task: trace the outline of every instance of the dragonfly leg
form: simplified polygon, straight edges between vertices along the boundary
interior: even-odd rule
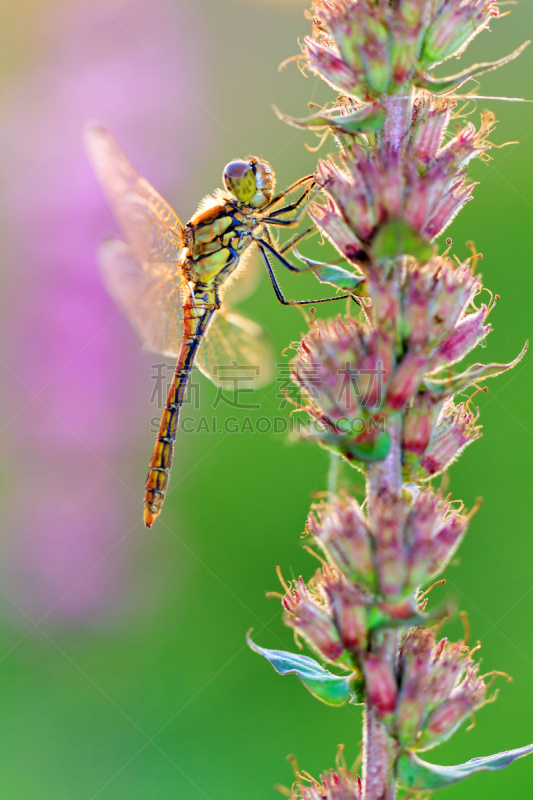
[[[277,205],[281,202],[290,194],[303,184],[307,182],[315,183],[315,179],[313,174],[310,174],[296,181],[286,189],[278,193],[272,200],[269,205],[270,209],[271,208]],[[303,196],[304,197],[309,190],[306,190]]]
[[[284,305],[303,305],[314,304],[349,298],[353,296],[349,294],[339,295],[334,297],[324,298],[313,300],[290,300],[286,299],[278,282],[268,255],[266,247],[271,251],[273,255],[285,265],[289,263],[281,256],[272,247],[262,240],[256,240],[260,252],[265,264],[273,287],[277,298],[280,303]],[[299,272],[304,270],[299,270],[291,265],[288,268]]]
[[[306,189],[306,191],[295,201],[280,208],[274,210],[270,213],[266,215],[265,220],[266,221],[274,220],[281,215],[286,214],[290,214],[299,209],[301,210],[298,216],[299,219],[306,209],[300,209],[302,204],[309,196],[311,193],[311,189]]]
[[[293,235],[288,241],[278,248],[278,253],[283,254],[289,251],[298,244],[306,238],[316,232],[316,229],[313,225],[304,231],[298,234]]]
[[[265,216],[261,221],[266,225],[271,225],[283,227],[295,227],[307,212],[310,203],[312,199],[310,196],[311,193],[308,189],[297,201],[284,207],[277,209],[270,214]],[[289,219],[281,219],[279,215],[288,215]],[[302,207],[304,200],[308,201]],[[292,213],[294,216],[290,216]]]
[[[303,240],[316,231],[316,227],[312,226],[299,234],[295,234],[286,242],[281,246],[277,246],[277,243],[273,240],[269,230],[265,229],[265,236],[271,248],[270,249],[272,253],[278,260],[282,261],[283,265],[292,271],[301,272],[307,272],[312,269],[309,267],[296,267],[286,260],[279,259],[279,255],[282,255],[293,248]],[[339,264],[346,260],[345,258],[340,258],[329,262],[333,265]]]
[[[282,246],[278,246],[273,240],[268,229],[265,229],[265,235],[268,241],[277,251],[276,258],[278,257],[278,254],[282,255],[293,248],[303,240],[312,234],[316,232],[316,228],[312,226],[299,234],[295,234],[286,242]],[[298,268],[291,264],[290,267],[292,271],[305,272],[312,271],[310,266]],[[339,265],[346,261],[346,257],[341,257],[328,262],[333,266]],[[283,266],[287,266],[286,262]]]
[[[286,268],[293,272],[300,273],[309,271],[309,267],[297,267],[287,260],[282,254],[283,250],[278,249],[274,244],[268,235],[269,242],[265,239],[256,239],[256,242],[261,250],[261,246],[276,259]],[[294,241],[292,246],[294,246]]]

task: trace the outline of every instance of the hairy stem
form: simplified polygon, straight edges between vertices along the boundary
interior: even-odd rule
[[[397,747],[395,742],[388,735],[385,727],[373,710],[367,706],[364,712],[363,745],[363,800],[394,800],[396,793],[395,764]]]
[[[384,98],[386,109],[385,121],[380,136],[383,144],[387,144],[395,150],[399,149],[409,128],[411,116],[412,100],[411,91],[404,95],[394,95]]]
[[[372,521],[373,510],[373,500],[380,494],[385,491],[395,495],[400,495],[402,486],[401,459],[401,417],[398,415],[389,417],[387,430],[390,436],[390,447],[388,455],[384,460],[368,466],[367,471],[367,486],[366,493],[369,517]]]
[[[386,728],[377,716],[372,707],[367,704],[365,709],[363,743],[363,800],[394,800],[396,793],[395,763],[397,752],[397,744],[388,734]],[[374,498],[385,491],[398,496],[402,488],[401,461],[401,416],[390,416],[388,430],[391,439],[389,452],[386,459],[367,468],[367,489],[366,493],[369,517],[372,523],[374,515]],[[378,650],[389,662],[393,671],[396,671],[398,638],[397,631],[389,631],[373,635],[369,648],[373,651]]]

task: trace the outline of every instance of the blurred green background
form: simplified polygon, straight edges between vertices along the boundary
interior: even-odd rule
[[[57,444],[52,436],[35,455],[30,442],[11,463],[12,441],[2,451],[4,504],[2,614],[0,633],[1,726],[0,797],[12,800],[200,800],[274,797],[274,783],[290,785],[293,777],[285,756],[295,752],[301,767],[314,775],[333,765],[337,745],[344,742],[349,763],[358,755],[360,736],[360,708],[331,709],[315,701],[292,676],[283,678],[244,645],[248,628],[262,646],[293,648],[292,634],[281,623],[278,602],[265,599],[265,591],[277,590],[276,565],[288,576],[310,576],[316,564],[301,548],[300,536],[313,493],[325,489],[327,456],[310,443],[289,444],[283,435],[200,433],[181,437],[165,511],[150,533],[138,524],[147,460],[152,447],[149,369],[155,358],[142,352],[126,322],[107,311],[119,343],[105,352],[111,370],[129,362],[120,408],[108,436],[123,443],[104,481],[123,510],[111,540],[86,561],[69,586],[69,568],[53,602],[37,591],[52,540],[38,538],[51,516],[39,503],[30,519],[31,536],[17,551],[17,526],[34,501],[25,476],[37,462],[39,474],[49,471],[48,454]],[[278,62],[299,51],[297,42],[309,29],[301,0],[174,0],[163,9],[177,21],[162,33],[170,52],[190,54],[173,68],[183,91],[173,117],[176,134],[165,140],[166,119],[149,103],[136,111],[149,124],[136,153],[154,183],[158,171],[149,172],[151,146],[169,161],[157,183],[186,220],[200,198],[220,183],[221,168],[229,159],[257,153],[273,163],[280,187],[313,170],[317,157],[303,146],[315,141],[276,120],[270,105],[301,117],[308,101],[324,101],[331,95],[312,77],[305,80],[293,64],[279,75]],[[478,713],[476,727],[429,754],[429,760],[449,764],[533,742],[533,565],[532,506],[533,444],[532,357],[528,354],[516,370],[490,382],[489,393],[478,397],[485,434],[450,471],[450,490],[470,507],[479,495],[485,499],[454,564],[447,570],[448,590],[468,613],[473,641],[482,640],[483,670],[503,669],[515,680],[502,686],[500,700]],[[472,120],[487,106],[502,120],[492,138],[497,143],[520,141],[493,153],[493,161],[474,164],[475,197],[450,228],[456,254],[467,256],[466,241],[472,238],[484,255],[481,269],[487,286],[502,296],[491,318],[494,329],[481,359],[500,362],[512,359],[532,332],[533,265],[533,106],[480,100]],[[42,75],[57,55],[52,40],[70,11],[68,2],[4,0],[0,42],[1,87],[6,97],[0,133],[6,139],[9,114],[18,112],[18,82]],[[18,181],[5,178],[0,206],[4,238],[14,241],[3,256],[4,314],[8,321],[27,312],[29,262],[14,260],[18,237],[31,236],[31,226],[13,229],[8,209]],[[533,759],[523,759],[504,772],[477,776],[443,792],[451,800],[476,797],[492,800],[531,796]],[[533,32],[533,6],[524,0],[473,44],[464,59],[469,63],[500,58]],[[269,330],[277,355],[304,330],[301,312],[279,306],[266,279],[241,307]],[[482,79],[481,94],[533,97],[533,47],[516,62]],[[92,47],[97,75],[100,47],[110,48],[105,31],[140,5],[157,21],[158,1],[89,0],[88,6],[101,17]],[[109,554],[114,564],[89,611],[58,614],[55,609],[99,570]],[[45,84],[19,114],[19,128],[35,133],[38,108],[57,109],[53,85]],[[282,416],[277,383],[260,393],[261,408],[250,416]],[[108,120],[91,108],[47,146],[50,152],[68,137],[79,143],[85,115]],[[201,407],[192,414],[211,419],[216,390],[201,376]],[[288,295],[301,296],[317,291],[310,279],[281,276]],[[138,42],[137,62],[153,59],[156,84],[159,70],[155,39],[148,47]],[[79,433],[72,454],[75,482],[90,483],[92,476],[76,467],[76,447],[85,448]],[[105,94],[119,118],[125,101],[119,85]],[[53,508],[65,504],[67,491],[52,474]],[[46,334],[30,321],[26,353]],[[78,83],[72,78],[67,91],[83,97],[92,75]],[[356,473],[345,469],[344,478],[358,491],[363,483]],[[96,244],[82,254],[96,275]],[[136,420],[127,417],[130,393],[135,395]],[[244,417],[246,412],[219,406],[217,413]],[[2,150],[4,177],[15,156]],[[24,160],[24,137],[15,138],[16,152]],[[460,624],[447,625],[447,635],[461,636]],[[42,374],[36,392],[56,378]],[[37,239],[33,267],[46,241]],[[9,325],[3,325],[4,349],[9,347]],[[173,171],[173,159],[183,164],[183,177]],[[71,45],[63,40],[63,69]],[[75,274],[78,254],[72,249],[70,264]],[[54,545],[62,554],[64,543],[58,532]],[[2,392],[11,392],[7,367]],[[79,534],[73,521],[68,547]],[[108,220],[96,239],[113,230]],[[10,437],[8,417],[1,436]],[[110,401],[118,401],[110,379]],[[67,222],[57,230],[70,236]],[[98,493],[87,505],[98,506]]]

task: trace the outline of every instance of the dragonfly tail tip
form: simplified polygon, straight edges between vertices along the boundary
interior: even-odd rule
[[[158,515],[158,512],[154,513],[149,507],[145,507],[144,514],[144,522],[145,526],[149,529],[151,528],[155,520]]]

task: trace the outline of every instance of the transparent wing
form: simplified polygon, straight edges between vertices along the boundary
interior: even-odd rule
[[[228,388],[253,389],[267,384],[272,380],[274,371],[274,358],[272,348],[266,331],[259,325],[250,319],[239,314],[227,313],[222,310],[216,313],[213,321],[200,347],[195,363],[204,374],[217,385]]]
[[[107,240],[100,247],[100,262],[105,284],[120,310],[127,316],[137,331],[146,349],[167,356],[177,357],[180,349],[183,329],[183,301],[180,275],[176,273],[176,264],[170,263],[158,262],[158,274],[151,274],[139,260],[130,246],[121,240]]]
[[[184,226],[172,209],[148,182],[135,170],[111,135],[103,127],[97,126],[88,130],[86,136],[88,150],[98,179],[126,240],[142,262],[145,273],[156,274],[161,270],[165,273],[168,262],[178,263],[183,245]]]

